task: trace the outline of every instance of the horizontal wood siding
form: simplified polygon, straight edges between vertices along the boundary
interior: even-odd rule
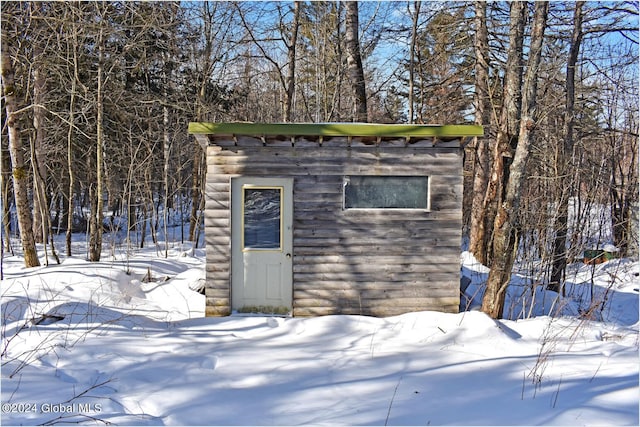
[[[230,177],[216,172],[209,162],[208,166],[205,196],[205,222],[206,266],[206,278],[205,293],[206,301],[205,316],[225,316],[230,314],[231,229],[230,224]],[[207,158],[211,159],[221,152],[219,147],[209,146],[207,150]]]
[[[293,294],[294,315],[357,314],[385,316],[420,310],[458,311],[459,297],[460,246],[462,222],[462,152],[459,148],[423,146],[371,147],[359,148],[347,147],[343,139],[331,147],[325,140],[322,147],[310,143],[307,147],[263,145],[263,141],[254,137],[248,146],[236,146],[229,142],[223,147],[209,147],[205,222],[207,250],[207,315],[225,315],[229,313],[230,277],[230,179],[235,176],[276,177],[294,177]],[[342,210],[344,175],[401,175],[430,177],[430,210]]]

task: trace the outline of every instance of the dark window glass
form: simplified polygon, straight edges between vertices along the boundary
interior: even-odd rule
[[[344,205],[345,209],[359,208],[364,209],[428,209],[428,177],[404,176],[346,176],[344,183]]]
[[[263,188],[244,188],[244,248],[249,249],[279,249],[281,235],[280,231],[281,225],[281,189]]]

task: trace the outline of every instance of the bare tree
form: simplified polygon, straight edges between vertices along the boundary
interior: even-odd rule
[[[619,251],[619,255],[623,257],[637,255],[638,235],[638,162],[638,143],[639,137],[638,130],[639,126],[637,109],[632,108],[633,102],[625,92],[631,82],[626,82],[621,74],[608,87],[606,99],[602,101],[606,128],[604,132],[603,161],[608,165],[608,202],[610,206],[612,235],[613,242]]]
[[[216,121],[224,117],[230,106],[229,101],[219,99],[218,93],[225,93],[222,85],[213,84],[215,75],[225,75],[226,57],[230,55],[231,50],[226,42],[230,37],[231,29],[234,25],[234,13],[238,10],[228,3],[203,1],[196,3],[192,11],[196,17],[193,21],[197,23],[193,31],[198,35],[199,41],[192,44],[191,60],[194,67],[196,90],[194,110],[196,121]],[[204,191],[206,167],[205,152],[196,141],[192,141],[191,182],[191,211],[189,217],[189,224],[188,239],[197,245],[201,219],[201,213],[204,206]]]
[[[503,88],[502,106],[498,123],[497,139],[493,150],[491,171],[483,204],[483,221],[478,221],[475,236],[474,254],[481,263],[491,265],[491,241],[493,234],[493,226],[502,197],[503,193],[505,174],[517,140],[518,122],[520,118],[520,112],[522,77],[522,65],[524,32],[527,10],[527,2],[514,1],[510,3],[510,24],[509,43]]]
[[[1,165],[2,171],[0,175],[0,191],[2,191],[2,225],[2,229],[0,234],[2,234],[1,253],[2,255],[6,251],[13,253],[11,242],[11,221],[10,198],[9,194],[11,191],[11,162],[9,156],[4,153],[4,145],[2,148],[3,153],[0,155],[2,163]]]
[[[483,204],[489,179],[490,165],[489,138],[476,138],[472,146],[473,166],[473,181],[472,181],[469,241],[469,250],[478,259],[482,259],[481,255],[485,249],[483,242],[484,237],[482,233],[484,217]],[[475,59],[475,112],[474,119],[475,123],[486,126],[490,124],[489,71],[489,48],[486,12],[487,4],[483,1],[475,1],[474,6],[475,16],[474,20],[475,26],[475,41],[474,45]]]
[[[574,144],[575,102],[575,88],[576,66],[583,35],[582,27],[583,15],[582,9],[585,3],[584,1],[577,1],[574,8],[573,27],[566,69],[565,100],[563,135],[563,142],[559,148],[560,154],[556,157],[560,160],[558,166],[561,178],[566,176],[567,169],[572,169],[572,163]],[[557,292],[562,290],[563,279],[567,263],[567,252],[568,212],[569,198],[565,197],[558,201],[558,214],[556,218],[555,230],[556,234],[553,253],[552,270],[549,282],[549,288]]]
[[[56,252],[51,227],[51,219],[47,186],[47,171],[45,149],[46,130],[45,121],[46,112],[44,107],[46,95],[46,67],[43,57],[42,42],[36,38],[33,48],[33,126],[35,134],[31,141],[31,162],[33,173],[33,205],[34,218],[33,229],[36,242],[44,244],[44,250],[45,264],[48,265],[48,253],[47,246],[50,245],[51,253],[59,264],[59,259]]]
[[[286,84],[286,95],[284,121],[288,122],[292,120],[292,114],[293,100],[295,92],[296,54],[296,46],[298,42],[298,35],[300,24],[301,6],[299,1],[294,1],[293,20],[291,27],[289,40],[286,43],[288,55],[288,62]]]
[[[74,217],[73,213],[74,209],[75,173],[74,162],[74,139],[77,89],[79,80],[79,61],[78,57],[79,43],[79,29],[77,24],[78,14],[74,14],[75,8],[71,7],[67,12],[72,16],[64,20],[69,24],[70,35],[65,41],[66,45],[66,55],[71,68],[69,71],[70,79],[68,114],[67,149],[67,165],[68,179],[67,220],[65,237],[66,247],[66,256],[72,256],[72,237],[74,222]]]
[[[291,121],[293,117],[293,100],[295,92],[295,75],[296,47],[301,16],[301,3],[296,1],[293,5],[293,11],[284,10],[280,4],[276,2],[276,10],[278,17],[278,21],[269,23],[268,25],[277,25],[276,29],[258,27],[251,20],[249,11],[239,3],[237,9],[248,40],[259,53],[259,57],[269,63],[272,70],[270,74],[274,76],[284,96],[280,117],[285,121]],[[276,52],[283,47],[286,51],[287,64],[282,64]],[[255,60],[254,55],[250,53],[252,48],[248,46],[248,50],[246,56]],[[285,18],[289,13],[293,14],[290,22]],[[267,34],[277,33],[275,37]],[[266,34],[260,34],[263,30]],[[249,64],[254,67],[257,64]]]
[[[46,67],[43,57],[42,41],[36,36],[33,48],[33,127],[36,135],[32,138],[32,159],[33,177],[34,220],[33,224],[35,240],[39,243],[47,242],[47,226],[46,226],[49,208],[45,186],[46,186],[47,171],[44,145],[46,136],[45,117],[46,110],[44,106],[46,95]],[[39,3],[30,3],[30,8],[36,7],[40,7]]]
[[[305,5],[305,12],[301,17],[301,33],[305,36],[300,38],[300,43],[304,50],[305,54],[299,55],[299,65],[297,98],[301,117],[308,121],[317,122],[341,120],[352,117],[351,111],[345,112],[346,99],[349,91],[347,86],[345,57],[344,50],[344,30],[342,26],[344,19],[344,3],[318,2],[312,2]]]
[[[97,38],[97,50],[98,54],[97,63],[96,108],[96,153],[95,151],[96,181],[95,192],[93,197],[91,213],[89,224],[89,261],[99,261],[101,257],[103,228],[104,186],[103,174],[104,150],[104,134],[103,130],[104,122],[104,82],[105,78],[104,65],[104,46],[105,40],[103,24],[104,19],[100,19]]]
[[[36,249],[32,226],[32,220],[28,197],[28,173],[23,154],[23,147],[19,125],[19,117],[22,111],[18,107],[16,87],[14,83],[14,68],[8,44],[9,37],[3,30],[1,46],[1,72],[3,92],[7,117],[6,125],[8,132],[9,148],[12,164],[13,187],[21,239],[24,252],[25,267],[34,267],[40,265]]]
[[[532,135],[538,119],[536,106],[537,86],[537,79],[540,62],[549,6],[547,2],[536,2],[531,34],[531,40],[526,74],[523,83],[523,90],[522,105],[517,145],[512,163],[509,169],[508,180],[506,184],[504,200],[499,207],[495,219],[493,245],[493,263],[490,271],[482,304],[482,311],[486,313],[493,318],[501,318],[503,314],[506,292],[511,276],[517,245],[516,224],[522,190],[526,175],[526,166],[530,150]]]
[[[418,34],[418,27],[421,4],[420,0],[413,2],[411,37],[409,52],[409,76],[408,89],[409,123],[414,123],[415,112],[414,111],[414,89],[416,57],[416,50]]]
[[[346,4],[346,32],[345,36],[346,42],[348,74],[350,78],[354,101],[353,108],[353,120],[357,122],[368,122],[366,84],[361,56],[359,37],[359,28],[358,5],[358,1],[348,1]]]

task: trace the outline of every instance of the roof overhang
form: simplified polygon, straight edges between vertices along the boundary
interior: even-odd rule
[[[484,132],[483,127],[479,125],[434,125],[412,124],[383,124],[361,123],[252,123],[240,122],[224,123],[190,122],[188,129],[189,133],[194,135],[202,146],[208,146],[212,138],[246,136],[265,139],[269,137],[288,138],[294,139],[300,137],[320,138],[345,137],[349,138],[388,139],[422,140],[427,139],[437,141],[466,140],[467,138],[483,136]]]

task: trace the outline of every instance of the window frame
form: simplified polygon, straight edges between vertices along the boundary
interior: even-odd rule
[[[283,243],[283,224],[284,194],[284,186],[279,186],[257,185],[251,184],[244,184],[241,188],[242,199],[241,226],[241,242],[242,252],[284,252]],[[246,205],[246,190],[277,190],[280,196],[279,234],[279,247],[268,248],[254,247],[247,247],[245,239],[246,231],[245,217],[246,213],[245,209]]]
[[[404,211],[417,212],[431,212],[431,177],[427,175],[366,175],[353,174],[349,175],[343,175],[342,180],[342,210],[346,212],[353,211],[369,211],[392,212]],[[347,199],[346,191],[348,183],[351,177],[364,178],[421,178],[426,179],[426,208],[398,207],[347,207],[346,203]]]

